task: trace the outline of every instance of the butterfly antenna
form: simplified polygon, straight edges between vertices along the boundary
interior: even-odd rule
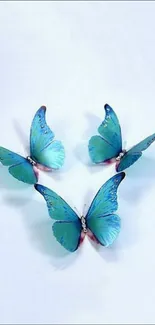
[[[127,147],[127,141],[125,141],[127,140],[123,141],[123,149],[126,149]]]
[[[81,214],[75,206],[74,208],[76,211],[79,217],[81,216]]]
[[[86,214],[86,212],[87,204],[84,204],[83,212],[83,216],[87,215]]]

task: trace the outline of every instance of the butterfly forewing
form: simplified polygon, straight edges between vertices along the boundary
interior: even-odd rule
[[[28,160],[21,156],[9,150],[2,147],[0,147],[0,162],[5,166],[10,166],[9,169],[9,173],[14,177],[20,181],[30,184],[35,184],[37,181],[37,177],[34,171],[33,167],[28,161]]]
[[[155,140],[155,134],[151,134],[153,135],[149,136],[140,142],[136,145],[134,146],[128,151],[125,154],[120,160],[120,162],[116,164],[116,171],[119,172],[124,170],[129,167],[137,161],[142,155],[142,151],[146,150]]]
[[[114,176],[105,183],[98,192],[95,197],[90,207],[86,216],[87,224],[88,227],[94,235],[96,239],[100,242],[101,245],[107,246],[111,245],[116,238],[120,231],[120,227],[121,225],[120,221],[120,217],[113,213],[118,209],[117,196],[117,190],[120,183],[126,175],[122,172]]]
[[[120,183],[123,179],[125,177],[125,173],[122,172],[122,173],[117,174],[108,180],[100,189],[93,200],[89,209],[87,213],[86,218],[89,219],[97,216],[100,217],[110,214],[116,211],[118,207],[117,196],[117,189]]]
[[[46,112],[46,107],[42,106],[36,113],[32,122],[30,134],[30,148],[31,158],[35,160],[38,163],[44,166],[54,169],[58,169],[62,166],[64,162],[65,154],[64,148],[61,142],[59,141],[54,140],[54,133],[49,127],[46,122],[45,116]]]
[[[101,124],[98,129],[99,134],[112,146],[116,149],[117,152],[121,152],[122,150],[122,140],[121,129],[118,118],[116,114],[112,108],[107,103],[104,107],[105,111],[105,119]]]
[[[55,220],[59,220],[53,224],[53,231],[54,235],[59,243],[65,248],[69,251],[75,251],[78,247],[80,243],[81,234],[82,228],[81,222],[78,216],[72,208],[57,194],[53,191],[42,185],[38,184],[35,185],[36,190],[42,194],[47,204],[48,209],[50,217]]]
[[[89,141],[88,150],[89,148],[89,154],[91,158],[94,163],[98,163],[105,162],[113,158],[116,158],[122,150],[122,141],[121,130],[118,119],[115,113],[111,107],[107,104],[104,106],[105,110],[105,114],[106,112],[105,118],[101,125],[99,126],[98,131],[99,132],[101,136],[93,136]]]

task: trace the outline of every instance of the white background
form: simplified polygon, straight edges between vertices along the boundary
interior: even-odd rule
[[[29,142],[30,125],[35,112],[41,105],[47,105],[47,122],[54,131],[57,139],[61,139],[66,149],[66,161],[62,170],[49,175],[41,172],[39,182],[50,187],[61,195],[72,206],[77,208],[82,214],[84,203],[88,206],[99,188],[114,172],[114,166],[106,167],[92,166],[88,156],[87,145],[90,136],[96,134],[97,127],[104,118],[104,103],[109,103],[118,114],[122,128],[123,137],[129,147],[155,131],[155,2],[4,2],[0,2],[0,145],[24,155]],[[50,323],[73,324],[82,323],[86,324],[127,323],[155,323],[155,317],[155,144],[153,144],[138,162],[127,171],[127,177],[119,187],[119,214],[122,219],[122,232],[112,248],[96,250],[87,239],[77,254],[69,254],[53,239],[50,219],[43,198],[31,187],[17,181],[9,175],[6,167],[0,165],[0,323]]]

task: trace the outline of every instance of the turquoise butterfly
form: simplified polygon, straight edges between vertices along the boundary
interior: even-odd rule
[[[46,107],[42,105],[36,113],[33,119],[30,131],[30,156],[25,158],[7,149],[0,147],[0,162],[5,166],[9,166],[9,173],[14,177],[20,181],[30,184],[35,184],[38,180],[38,169],[43,170],[59,169],[63,165],[64,161],[65,155],[64,147],[60,141],[54,140],[54,133],[50,129],[47,124],[45,118],[46,111]]]
[[[121,224],[120,217],[114,213],[118,209],[117,196],[117,189],[119,185],[125,176],[124,172],[117,174],[108,180],[100,189],[93,200],[89,209],[86,215],[79,218],[73,209],[57,194],[53,191],[46,187],[37,183],[34,188],[43,196],[47,204],[49,214],[52,219],[57,220],[53,225],[53,233],[59,243],[68,251],[73,252],[77,250],[80,244],[83,240],[86,234],[92,239],[96,241],[102,245],[107,247],[112,244],[117,237],[120,231]]]
[[[116,162],[116,171],[119,172],[124,170],[129,167],[137,161],[142,155],[142,151],[146,150],[155,140],[155,133],[149,136],[136,145],[132,147],[129,151],[122,149],[122,141],[121,128],[116,114],[112,108],[107,104],[104,106],[105,112],[105,118],[99,127],[98,131],[100,135],[92,136],[89,142],[88,148],[90,157],[92,161],[96,164],[101,163],[107,163]]]

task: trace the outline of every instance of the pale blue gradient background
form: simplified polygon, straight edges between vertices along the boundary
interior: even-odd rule
[[[24,155],[28,146],[30,125],[35,112],[42,104],[47,106],[47,120],[58,138],[62,140],[66,149],[66,161],[63,169],[51,175],[40,173],[40,182],[50,187],[61,195],[82,213],[84,204],[89,204],[99,188],[114,172],[114,165],[106,168],[91,166],[87,151],[88,138],[95,133],[98,125],[104,117],[103,105],[107,102],[117,111],[122,127],[123,137],[129,147],[155,131],[155,2],[31,2],[0,2],[0,144]],[[0,167],[0,323],[45,323],[68,324],[150,323],[155,322],[155,206],[155,143],[144,154],[143,158],[129,169],[127,179],[120,185],[119,196],[119,213],[122,218],[122,231],[119,238],[113,248],[96,251],[86,239],[78,254],[67,254],[53,239],[50,220],[42,197],[30,187],[20,183],[11,177],[4,166]]]

